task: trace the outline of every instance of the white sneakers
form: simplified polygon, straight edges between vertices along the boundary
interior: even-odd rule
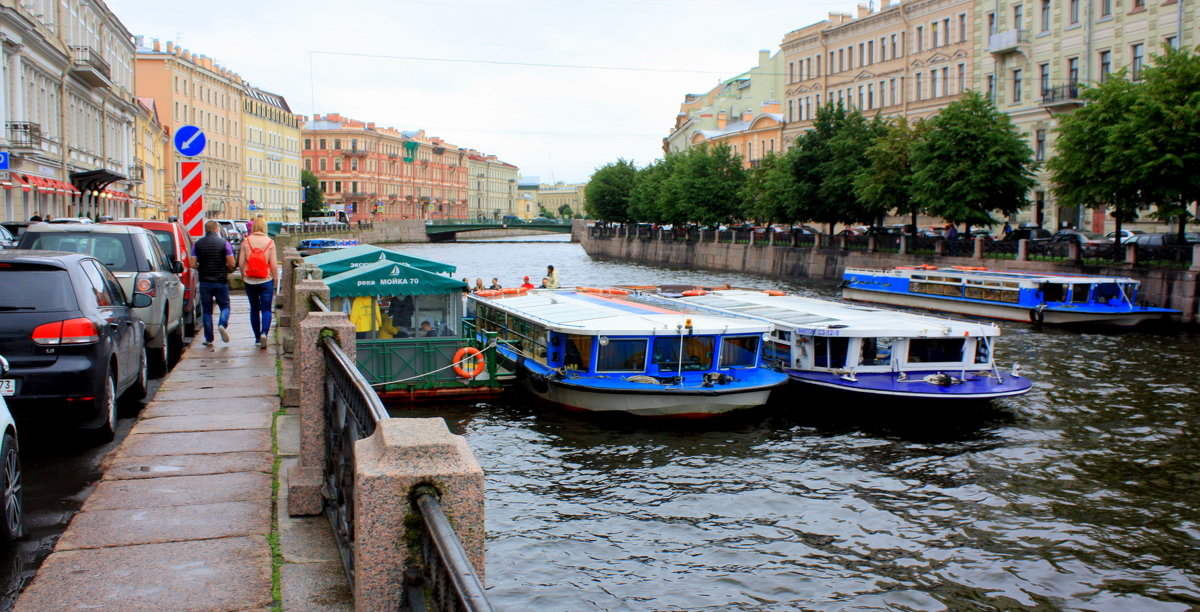
[[[222,341],[227,343],[230,341],[230,337],[225,327],[221,326],[218,326],[218,330]]]

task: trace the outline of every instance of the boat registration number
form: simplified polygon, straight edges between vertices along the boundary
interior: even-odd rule
[[[0,379],[0,396],[11,396],[15,394],[15,379]]]
[[[834,329],[824,329],[802,328],[797,328],[796,333],[801,335],[822,336],[840,336],[840,330]]]

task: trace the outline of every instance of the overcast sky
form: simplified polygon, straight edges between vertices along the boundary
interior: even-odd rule
[[[760,48],[776,53],[785,32],[822,20],[829,11],[853,12],[855,2],[752,0],[721,2],[710,0],[455,0],[447,1],[363,0],[346,2],[201,0],[189,3],[157,0],[107,0],[110,7],[134,35],[174,41],[237,72],[255,86],[283,95],[297,114],[334,113],[404,130],[422,129],[457,146],[474,148],[518,166],[524,176],[538,176],[544,181],[583,182],[599,166],[623,157],[642,165],[662,156],[661,141],[669,132],[684,94],[705,92],[719,81],[754,67]]]

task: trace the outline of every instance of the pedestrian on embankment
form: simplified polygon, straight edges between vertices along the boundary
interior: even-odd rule
[[[275,289],[278,283],[278,269],[275,244],[267,233],[266,219],[260,216],[253,220],[250,234],[245,240],[239,252],[238,267],[241,271],[250,307],[250,321],[256,344],[262,349],[267,349],[267,336],[272,320],[272,306]]]
[[[204,223],[205,236],[193,244],[190,260],[191,266],[199,272],[199,291],[201,304],[205,346],[212,346],[214,342],[214,331],[212,319],[214,299],[220,311],[217,330],[224,342],[229,342],[229,336],[226,329],[230,315],[229,289],[227,275],[236,265],[231,244],[220,236],[220,224],[214,220],[209,220]]]

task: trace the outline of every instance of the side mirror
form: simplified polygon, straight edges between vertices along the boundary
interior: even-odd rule
[[[151,306],[154,300],[148,295],[141,293],[135,293],[129,307],[134,308],[145,308]]]
[[[184,272],[184,265],[182,261],[178,260],[173,260],[171,263],[171,268],[172,272],[176,274],[180,274]]]

